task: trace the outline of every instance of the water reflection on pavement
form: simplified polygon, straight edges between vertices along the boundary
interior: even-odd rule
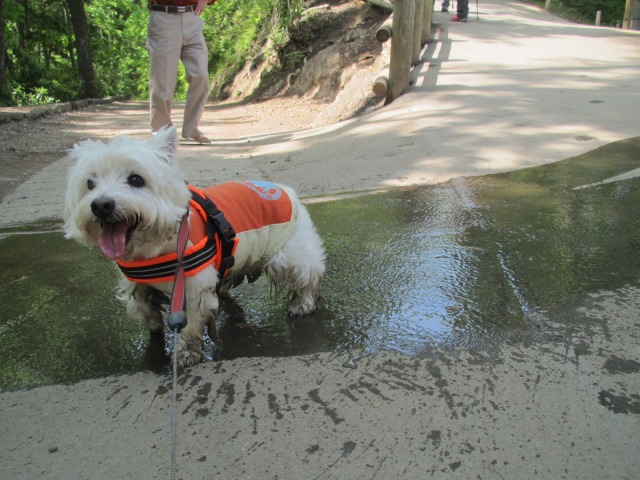
[[[231,299],[222,303],[222,360],[243,356],[281,356],[326,351],[351,351],[393,349],[411,355],[427,354],[433,344],[451,343],[461,346],[476,346],[493,341],[545,340],[547,319],[562,324],[574,296],[638,283],[640,236],[640,179],[633,177],[605,183],[597,183],[640,167],[640,139],[618,142],[565,161],[506,174],[455,179],[444,184],[403,189],[351,198],[310,204],[309,209],[328,250],[328,266],[320,309],[308,317],[293,321],[286,317],[286,298],[274,299],[266,278],[235,290]],[[0,255],[4,271],[0,281],[0,388],[4,390],[45,384],[73,382],[85,378],[167,367],[166,347],[161,339],[151,339],[142,326],[126,318],[124,309],[113,297],[118,274],[113,263],[103,258],[97,250],[88,250],[62,238],[59,223],[1,232]]]

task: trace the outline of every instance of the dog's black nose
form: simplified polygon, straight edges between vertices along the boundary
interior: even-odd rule
[[[111,198],[101,197],[103,198],[96,199],[91,202],[91,208],[92,212],[95,216],[99,218],[104,219],[110,216],[114,212],[115,208],[115,201]]]

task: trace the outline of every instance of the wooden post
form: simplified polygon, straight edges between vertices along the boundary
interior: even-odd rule
[[[424,0],[423,16],[422,27],[422,45],[424,46],[429,42],[431,33],[431,25],[433,16],[434,4],[434,0]]]
[[[422,40],[423,22],[424,20],[423,15],[425,3],[425,0],[415,0],[415,8],[413,32],[413,44],[411,61],[411,65],[414,66],[420,62],[422,47]]]
[[[624,15],[622,25],[622,29],[631,29],[632,25],[632,20],[634,0],[626,0],[625,5]]]
[[[392,27],[393,33],[390,56],[390,68],[389,87],[385,103],[389,104],[403,92],[405,91],[409,84],[413,38],[413,29],[415,9],[415,0],[396,0],[394,7],[393,23]]]

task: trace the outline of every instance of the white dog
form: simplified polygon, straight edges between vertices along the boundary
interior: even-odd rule
[[[188,210],[189,239],[184,255],[187,325],[182,331],[178,352],[178,365],[185,367],[201,362],[204,326],[208,325],[212,339],[217,339],[216,323],[219,304],[218,297],[247,278],[253,281],[264,270],[275,285],[276,292],[287,291],[291,294],[290,315],[299,316],[314,311],[319,294],[320,282],[325,270],[323,244],[307,212],[292,189],[267,182],[232,182],[201,191],[188,185],[176,161],[176,130],[170,126],[146,141],[120,135],[108,143],[96,141],[84,141],[74,146],[68,155],[75,162],[69,173],[64,216],[66,236],[88,246],[98,245],[105,256],[116,261],[124,275],[120,288],[129,316],[140,319],[152,333],[164,330],[163,313],[176,276],[178,234],[183,217]],[[209,196],[209,203],[203,197],[203,193]]]

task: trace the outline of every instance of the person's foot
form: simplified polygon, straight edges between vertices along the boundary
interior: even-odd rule
[[[159,129],[157,130],[152,130],[151,135],[154,136],[158,133]],[[160,128],[168,128],[174,125],[171,123],[168,124]]]
[[[202,144],[207,144],[211,143],[210,139],[203,134],[198,130],[197,130],[193,132],[192,136],[188,137],[183,137],[187,140],[191,140]]]
[[[447,7],[442,7],[441,12],[444,12],[445,13],[449,11]]]
[[[456,22],[467,22],[467,17],[462,17],[459,15],[455,15],[451,17],[451,21]]]

